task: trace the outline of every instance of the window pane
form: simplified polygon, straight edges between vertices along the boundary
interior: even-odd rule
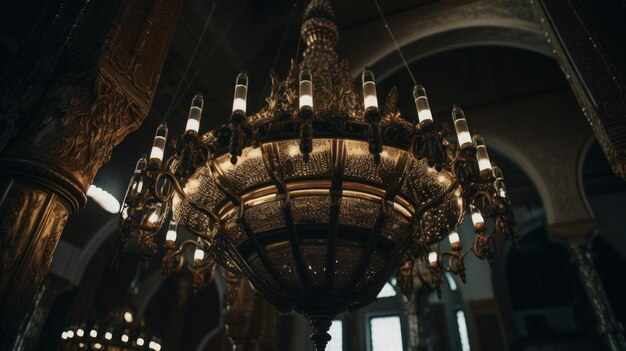
[[[326,350],[329,351],[343,351],[342,328],[342,320],[333,320],[330,328],[328,332],[330,334],[331,338],[327,345]]]
[[[383,298],[389,297],[396,296],[396,291],[394,287],[388,282],[387,282],[377,296],[378,299]]]
[[[402,334],[400,316],[388,316],[386,317],[376,317],[370,319],[370,330],[372,351],[402,351],[403,349]]]
[[[462,350],[463,351],[470,351],[470,348],[468,332],[464,313],[461,309],[456,312],[457,323],[461,342]]]

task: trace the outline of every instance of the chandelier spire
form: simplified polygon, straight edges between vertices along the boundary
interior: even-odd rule
[[[303,64],[310,67],[314,67],[320,64],[322,69],[328,68],[329,64],[336,63],[338,57],[334,48],[339,38],[338,28],[335,22],[335,16],[331,6],[328,0],[311,0],[305,11],[301,32],[301,37],[305,42],[307,47],[303,54]]]

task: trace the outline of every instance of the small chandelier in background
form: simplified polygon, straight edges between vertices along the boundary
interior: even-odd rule
[[[164,247],[163,273],[167,276],[186,266],[194,275],[194,288],[200,288],[210,281],[217,263],[235,274],[245,275],[258,293],[283,311],[295,310],[310,320],[316,350],[324,350],[330,337],[327,332],[335,315],[346,310],[356,310],[372,302],[388,279],[402,266],[404,272],[418,269],[427,285],[438,290],[445,270],[458,274],[465,281],[464,256],[456,228],[469,210],[477,233],[470,249],[478,258],[492,260],[495,254],[494,235],[506,239],[516,238],[516,228],[500,170],[491,164],[483,139],[476,133],[472,138],[462,109],[455,105],[451,113],[458,141],[449,140],[447,127],[435,124],[424,87],[415,85],[413,92],[419,120],[415,125],[403,118],[396,105],[398,93],[395,87],[380,106],[374,74],[368,69],[362,70],[360,89],[355,89],[346,61],[339,61],[334,48],[339,36],[331,7],[326,0],[312,0],[306,9],[301,34],[307,46],[300,64],[293,63],[284,82],[272,75],[272,89],[266,106],[254,115],[247,114],[248,77],[244,72],[237,76],[230,123],[203,135],[198,134],[203,106],[202,96],[198,94],[191,103],[185,134],[174,144],[174,154],[164,161],[168,132],[165,122],[158,128],[150,156],[139,159],[122,207],[119,247],[123,251],[137,246],[146,261],[159,250],[155,238],[168,221]],[[177,243],[177,226],[183,225],[197,238]],[[438,243],[448,237],[451,249],[440,251]],[[490,232],[485,219],[490,219]]]
[[[61,350],[67,351],[90,350],[105,350],[112,351],[117,350],[140,351],[161,351],[160,339],[146,330],[141,321],[135,322],[133,311],[129,306],[115,311],[105,320],[97,322],[93,324],[85,323],[78,325],[72,326],[64,330],[61,335]]]

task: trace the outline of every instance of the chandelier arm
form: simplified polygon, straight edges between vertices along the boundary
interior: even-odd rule
[[[214,222],[221,225],[222,222],[220,217],[212,211],[204,206],[196,202],[189,198],[185,195],[184,199],[195,209],[205,214],[211,218]],[[207,237],[203,234],[196,234],[197,235],[205,238]],[[194,235],[197,232],[193,231]],[[188,227],[185,228],[189,229]]]
[[[271,262],[267,254],[265,246],[260,242],[258,235],[255,234],[250,227],[245,217],[246,216],[241,215],[237,221],[237,223],[251,242],[252,242],[256,253],[261,262],[279,288],[287,292],[293,291],[294,290],[284,284],[284,279],[280,276],[275,267]],[[242,207],[239,211],[245,211]]]
[[[330,197],[331,205],[329,211],[329,227],[328,232],[327,255],[325,264],[326,268],[325,281],[327,288],[332,287],[335,278],[336,262],[337,238],[339,227],[339,219],[343,194],[342,190],[346,159],[347,155],[346,151],[345,142],[342,140],[333,139],[331,143],[331,154],[330,165],[331,175]]]

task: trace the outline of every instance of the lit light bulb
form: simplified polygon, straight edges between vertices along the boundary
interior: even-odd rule
[[[366,67],[362,73],[362,84],[364,103],[364,108],[367,109],[370,107],[378,107],[378,103],[376,89],[374,74]]]
[[[507,198],[507,192],[503,177],[503,174],[501,170],[498,166],[494,165],[492,165],[492,169],[495,177],[494,186],[499,196],[503,198]]]
[[[460,238],[458,232],[455,230],[453,230],[448,236],[448,237],[450,244],[453,249],[457,249],[460,248]]]
[[[204,252],[201,248],[196,248],[195,252],[194,253],[194,262],[197,263],[201,262],[204,258],[205,253]]]
[[[87,196],[91,198],[106,211],[110,213],[118,213],[120,210],[120,204],[118,200],[112,195],[108,192],[92,184],[88,189]]]
[[[161,345],[158,343],[154,341],[150,341],[149,346],[150,349],[156,351],[160,351],[161,349]]]
[[[70,339],[74,337],[74,332],[72,330],[68,330],[66,334],[69,339],[70,337]]]
[[[79,337],[83,337],[84,335],[84,330],[79,328],[76,332],[76,335]]]
[[[188,116],[186,127],[186,132],[193,132],[197,133],[199,130],[200,123],[204,102],[202,93],[198,92],[194,97],[191,104]]]
[[[105,336],[104,336],[106,340],[111,340],[113,336],[112,333],[107,331],[105,334]]]
[[[487,170],[491,170],[492,168],[491,164],[484,139],[480,135],[476,135],[473,137],[473,141],[476,147],[476,155],[480,171]]]
[[[312,76],[309,70],[305,68],[300,73],[299,96],[299,108],[301,109],[306,106],[313,109],[313,95]]]
[[[165,146],[168,133],[168,129],[166,123],[162,122],[157,129],[154,140],[152,149],[150,155],[150,161],[156,160],[160,164],[163,159]]]
[[[480,230],[483,228],[484,224],[484,219],[480,212],[475,206],[471,205],[470,206],[471,214],[471,218],[474,226],[476,230]]]
[[[124,333],[121,337],[121,341],[125,343],[127,343],[129,340],[129,336],[125,334]]]
[[[102,349],[102,345],[99,343],[94,343],[93,348],[94,346],[94,349],[98,350]]]
[[[426,121],[431,121],[433,120],[431,111],[425,89],[421,84],[416,84],[413,89],[413,94],[417,111],[418,113],[419,122],[422,123]]]
[[[66,339],[68,338],[67,332],[65,331],[63,331],[61,335],[61,338],[65,340]]]
[[[438,256],[437,252],[433,251],[428,254],[428,260],[431,267],[436,267],[438,263]]]
[[[96,330],[94,329],[92,329],[89,334],[92,338],[96,338],[98,334]]]
[[[178,225],[177,222],[172,219],[170,222],[168,230],[166,234],[166,241],[171,242],[175,242],[177,237],[177,229]]]
[[[452,112],[452,118],[454,123],[458,141],[461,148],[472,146],[472,140],[465,117],[463,110],[456,104],[454,104]]]
[[[124,312],[123,316],[124,320],[128,323],[132,323],[133,321],[133,314],[131,312],[127,311],[128,312]]]
[[[137,337],[136,344],[139,346],[143,346],[145,341],[144,340],[143,338],[139,337],[138,339]]]
[[[237,76],[236,81],[232,111],[242,110],[245,115],[247,102],[248,78],[246,72],[242,72]]]
[[[148,221],[149,223],[154,224],[158,221],[159,217],[156,212],[154,212],[149,216]]]

